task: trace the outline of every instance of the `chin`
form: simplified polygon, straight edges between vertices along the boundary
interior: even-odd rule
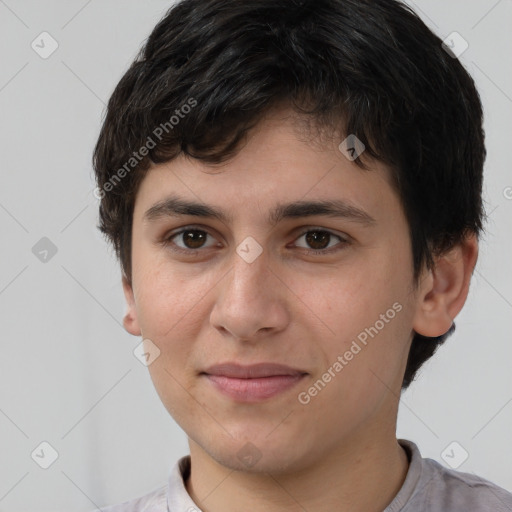
[[[276,474],[289,471],[290,469],[297,470],[303,456],[296,448],[303,445],[298,441],[282,440],[275,439],[270,443],[267,432],[253,436],[249,439],[237,440],[230,438],[224,443],[217,443],[212,447],[206,450],[210,456],[220,464],[232,470],[254,473],[271,473]]]

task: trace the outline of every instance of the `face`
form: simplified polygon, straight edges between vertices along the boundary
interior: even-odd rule
[[[129,308],[124,325],[133,335],[140,335],[161,352],[149,366],[151,377],[164,406],[193,442],[218,462],[230,468],[257,471],[282,471],[309,466],[322,458],[395,434],[397,404],[412,333],[416,296],[412,287],[412,253],[406,220],[386,167],[374,163],[370,171],[361,170],[338,149],[339,140],[323,147],[305,142],[294,127],[294,119],[288,111],[276,111],[259,124],[235,158],[218,167],[183,157],[151,168],[138,189],[134,210],[132,240],[132,287],[124,283]],[[300,377],[266,377],[245,386],[239,379],[217,378],[203,374],[213,365],[228,363],[250,365],[264,362],[278,363],[300,371]],[[280,205],[308,201],[345,203],[339,216],[297,209],[294,215],[269,216]],[[183,201],[205,204],[225,215],[222,219],[197,210],[171,214],[173,205],[161,206],[172,196]],[[229,394],[217,385],[221,381],[233,391]],[[260,460],[249,469],[247,459]]]

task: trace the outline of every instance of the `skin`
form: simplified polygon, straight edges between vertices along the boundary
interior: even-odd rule
[[[413,330],[428,337],[446,333],[464,304],[479,248],[474,235],[438,259],[434,271],[424,270],[417,288],[413,286],[412,253],[406,218],[385,166],[373,161],[371,171],[361,170],[338,150],[339,139],[329,144],[307,143],[297,130],[293,113],[284,108],[273,111],[259,123],[235,157],[221,165],[209,165],[181,156],[169,163],[152,166],[142,182],[135,201],[132,240],[132,281],[122,278],[128,308],[123,324],[129,333],[151,340],[162,352],[148,369],[164,406],[189,437],[192,474],[186,482],[187,491],[203,512],[265,511],[322,511],[381,512],[393,499],[404,482],[408,468],[407,456],[396,440],[396,424],[400,392]],[[297,386],[260,403],[241,403],[221,394],[199,373],[211,365],[229,361],[250,364],[265,361],[279,362],[309,372]],[[272,227],[265,217],[274,204],[300,200],[343,199],[365,210],[377,221],[369,227],[350,220],[320,216],[285,220]],[[171,193],[221,208],[232,216],[230,223],[195,217],[169,217],[146,223],[143,213]],[[352,341],[398,301],[402,308],[307,405],[298,402],[298,393],[306,391],[351,347]],[[186,245],[183,235],[171,239],[181,249],[199,248],[194,257],[174,252],[163,241],[181,228],[192,226],[209,234],[202,244]],[[250,235],[264,251],[250,264],[238,255],[236,248]],[[333,234],[324,246],[308,243],[304,228],[329,230]],[[247,448],[261,458],[251,467],[236,455]],[[325,255],[307,255],[307,249],[341,248]],[[342,245],[336,235],[347,237],[349,242]]]

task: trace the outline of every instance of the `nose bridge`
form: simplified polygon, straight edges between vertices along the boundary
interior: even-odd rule
[[[270,271],[268,267],[268,253],[258,244],[249,240],[245,240],[236,248],[236,254],[233,258],[233,266],[229,278],[229,292],[231,296],[231,300],[239,300],[248,303],[255,302],[260,299],[265,295],[265,287],[268,282]]]
[[[230,332],[234,337],[248,339],[254,336],[261,330],[281,330],[287,322],[287,314],[280,288],[280,281],[273,274],[269,267],[268,255],[260,245],[256,246],[255,241],[245,240],[237,248],[233,258],[232,268],[219,285],[220,289],[211,317],[212,324],[217,328]]]

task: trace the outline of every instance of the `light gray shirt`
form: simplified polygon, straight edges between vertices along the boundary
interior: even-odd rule
[[[409,440],[398,439],[399,444],[404,447],[408,455],[410,464],[404,483],[392,502],[385,508],[384,512],[512,512],[512,494],[504,489],[483,478],[470,473],[461,472],[446,468],[435,460],[422,457],[416,444]],[[184,483],[190,474],[190,456],[187,455],[178,460],[171,469],[167,485],[153,491],[143,497],[110,507],[102,508],[102,512],[202,512],[188,494]]]

